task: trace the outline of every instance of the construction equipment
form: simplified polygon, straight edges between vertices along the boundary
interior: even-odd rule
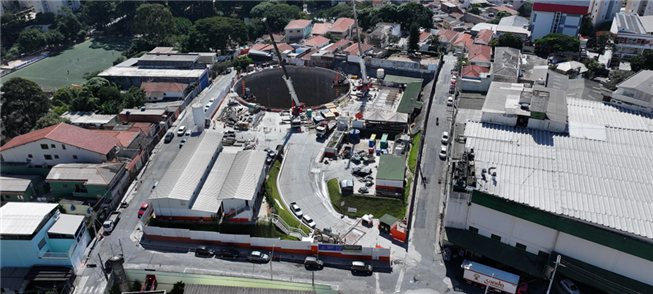
[[[362,44],[360,37],[360,28],[358,24],[357,14],[356,9],[356,1],[352,0],[352,4],[355,23],[357,30],[358,47],[359,49],[358,54],[358,58],[360,66],[362,83],[356,89],[362,92],[365,92],[370,89],[372,85],[371,81],[368,80],[367,75],[363,53]]]
[[[291,112],[293,116],[297,116],[303,112],[305,108],[305,103],[300,103],[297,96],[293,86],[292,81],[288,73],[284,63],[282,59],[282,56],[279,50],[272,33],[267,22],[267,18],[263,18],[262,21],[264,23],[267,30],[269,34],[276,53],[279,59],[279,63],[284,71],[284,76],[282,77],[286,84],[290,93],[292,100],[292,105]]]

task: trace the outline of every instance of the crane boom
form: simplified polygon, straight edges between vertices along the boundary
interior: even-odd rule
[[[269,34],[276,53],[279,59],[279,62],[284,72],[284,76],[282,77],[287,86],[292,99],[294,103],[294,106],[298,107],[302,105],[299,101],[290,77],[288,73],[284,63],[282,59],[281,60],[282,56],[275,41],[274,42],[274,37],[271,31],[267,22],[267,18],[263,18],[262,21],[264,23],[267,30]]]
[[[360,37],[360,31],[358,23],[357,14],[355,4],[356,6],[355,0],[352,0],[354,18],[357,31],[358,47],[359,49],[358,56],[361,72],[362,80],[364,85],[368,84],[369,82],[367,79],[367,74],[364,60],[363,56],[363,52],[362,45]]]

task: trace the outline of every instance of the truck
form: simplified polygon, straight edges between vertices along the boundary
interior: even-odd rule
[[[519,276],[514,274],[472,261],[464,260],[460,267],[464,269],[463,278],[469,283],[476,283],[503,293],[516,294],[519,283]]]
[[[121,212],[117,211],[115,211],[110,214],[108,218],[104,221],[103,226],[104,232],[108,234],[109,232],[110,234],[119,220]]]
[[[330,121],[322,121],[316,128],[316,132],[317,138],[322,138],[327,136],[329,132],[334,129],[337,123],[333,120]]]

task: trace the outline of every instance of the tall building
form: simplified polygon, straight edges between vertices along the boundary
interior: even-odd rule
[[[546,35],[552,33],[561,33],[567,35],[577,37],[583,16],[589,11],[590,1],[574,1],[572,5],[568,5],[569,1],[536,1],[533,6],[529,27],[531,34],[531,41],[541,38]]]
[[[56,14],[62,6],[68,6],[72,11],[76,10],[80,8],[80,0],[18,0],[19,4],[22,9],[33,8],[35,13],[46,13],[50,12]]]
[[[619,11],[621,7],[621,0],[591,0],[588,13],[591,14],[592,20],[593,25],[597,25],[612,20]]]
[[[623,61],[628,61],[633,57],[637,55],[642,54],[645,49],[653,49],[653,15],[647,16],[640,16],[636,14],[630,14],[620,13],[616,15],[611,27],[610,32],[617,35],[617,41],[612,57],[612,63],[613,65]]]
[[[625,10],[624,13],[631,14],[637,14],[641,16],[644,16],[653,15],[653,1],[645,0],[628,0],[626,4]]]

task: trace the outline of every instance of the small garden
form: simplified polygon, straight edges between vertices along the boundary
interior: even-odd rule
[[[399,219],[404,219],[406,212],[406,200],[410,192],[408,191],[410,186],[411,180],[407,181],[407,187],[403,199],[371,196],[360,195],[356,194],[342,194],[340,191],[338,181],[337,179],[330,179],[327,184],[332,205],[339,213],[350,216],[361,217],[366,214],[372,214],[375,218],[379,218],[385,214],[389,214]],[[357,213],[348,212],[348,207],[357,208]],[[344,200],[345,205],[341,207],[341,205]]]

